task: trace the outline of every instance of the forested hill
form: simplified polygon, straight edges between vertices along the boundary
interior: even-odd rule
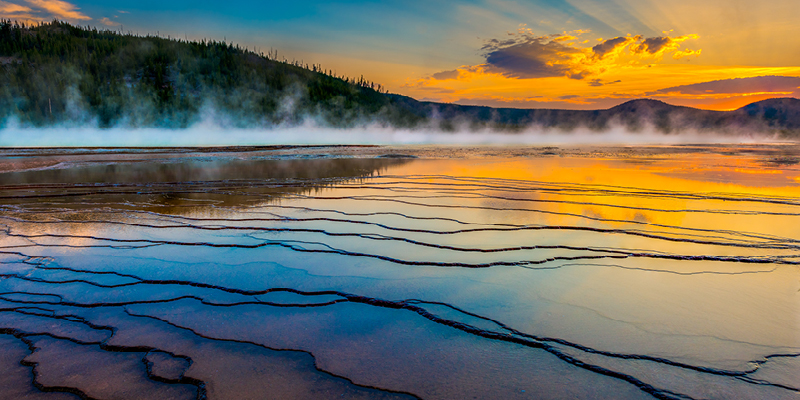
[[[392,99],[383,94],[379,85],[354,78],[338,77],[316,65],[309,66],[275,60],[276,54],[257,54],[229,43],[210,41],[193,42],[149,36],[142,37],[74,26],[60,21],[28,27],[3,20],[0,24],[0,118],[16,115],[22,125],[43,126],[58,123],[94,123],[104,127],[120,124],[139,126],[185,127],[213,113],[224,122],[233,126],[288,124],[298,123],[304,118],[319,118],[319,122],[336,126],[349,126],[365,120],[380,119],[394,125],[409,126],[416,124],[420,118],[412,113],[399,112],[392,107]]]
[[[338,76],[320,66],[278,59],[277,53],[260,54],[229,43],[213,41],[193,41],[147,36],[126,35],[111,31],[77,27],[60,21],[26,27],[9,21],[0,21],[0,129],[13,120],[23,126],[110,126],[183,128],[202,121],[233,127],[266,127],[295,125],[310,119],[317,124],[343,128],[376,123],[391,127],[437,129],[448,131],[463,129],[487,129],[516,132],[531,128],[561,131],[583,130],[600,131],[620,127],[633,132],[653,129],[664,133],[693,132],[776,134],[793,138],[800,137],[800,99],[767,99],[733,111],[721,112],[674,106],[655,100],[633,100],[610,109],[593,111],[495,108],[426,102],[385,92],[381,86],[358,78]]]

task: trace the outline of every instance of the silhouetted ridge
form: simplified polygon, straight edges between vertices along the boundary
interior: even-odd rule
[[[631,132],[651,130],[669,134],[687,132],[725,134],[769,134],[793,137],[800,135],[800,99],[774,99],[752,104],[739,110],[727,111],[702,110],[689,107],[671,105],[659,100],[647,99],[631,100],[606,110],[575,110],[496,108],[477,106],[467,106],[418,101],[406,96],[388,94],[397,106],[407,109],[421,118],[432,118],[438,123],[440,128],[453,130],[464,125],[474,128],[489,127],[506,131],[521,131],[527,128],[550,129],[566,132],[581,129],[600,132],[620,126]]]
[[[774,98],[753,103],[741,108],[737,111],[746,113],[747,116],[761,120],[769,126],[780,129],[800,130],[800,99],[792,98]]]

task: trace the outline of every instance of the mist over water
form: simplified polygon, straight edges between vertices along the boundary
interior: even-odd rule
[[[512,145],[517,144],[536,145],[557,144],[566,145],[589,144],[662,144],[706,143],[753,143],[782,141],[778,136],[756,133],[734,133],[726,132],[714,133],[693,131],[665,134],[651,127],[633,132],[620,125],[598,132],[587,129],[579,129],[569,132],[531,127],[519,132],[510,133],[486,129],[474,131],[466,128],[446,132],[436,128],[408,129],[390,128],[378,123],[365,124],[357,127],[345,129],[328,127],[309,120],[302,124],[293,126],[238,128],[211,121],[203,121],[185,129],[118,127],[103,129],[93,126],[82,127],[74,126],[39,128],[23,127],[11,120],[0,132],[0,147],[151,147],[269,145],[292,144],[314,145],[355,144],[389,145],[394,144],[415,144]]]

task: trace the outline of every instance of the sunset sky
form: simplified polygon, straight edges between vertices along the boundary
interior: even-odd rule
[[[634,98],[648,97],[674,104],[721,110],[734,109],[758,100],[774,97],[800,97],[800,0],[774,0],[767,2],[732,0],[553,0],[526,1],[486,0],[462,1],[411,0],[393,1],[214,1],[204,0],[154,1],[91,0],[83,1],[41,0],[0,0],[0,17],[20,21],[47,21],[57,18],[78,24],[172,37],[225,40],[262,51],[277,49],[280,58],[299,59],[350,76],[361,76],[384,85],[392,92],[426,100],[501,107],[538,108],[604,109]]]

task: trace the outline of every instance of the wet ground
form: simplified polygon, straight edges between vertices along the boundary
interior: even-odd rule
[[[610,147],[271,147],[178,149],[4,149],[0,155],[0,399],[133,398],[241,399],[394,398],[453,399],[648,399],[797,399],[800,392],[800,147],[776,145]]]

